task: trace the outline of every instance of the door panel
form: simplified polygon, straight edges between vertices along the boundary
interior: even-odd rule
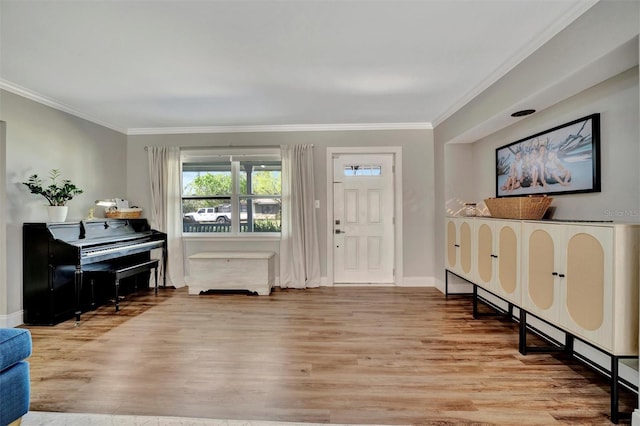
[[[346,263],[345,268],[349,270],[357,270],[359,266],[359,239],[352,237],[345,237],[344,246],[345,244],[345,251]]]
[[[358,190],[344,190],[344,202],[345,222],[348,224],[358,224],[358,210],[359,206],[358,199]]]
[[[368,221],[370,223],[381,223],[381,215],[380,190],[368,190],[367,193],[368,202],[367,211],[369,216]]]
[[[367,249],[368,257],[368,269],[380,269],[382,265],[381,262],[382,242],[380,237],[368,237],[367,240],[368,245]]]

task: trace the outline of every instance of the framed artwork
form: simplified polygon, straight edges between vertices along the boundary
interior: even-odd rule
[[[496,149],[496,197],[524,196],[529,195],[552,195],[576,193],[597,192],[601,191],[600,172],[600,114],[593,114],[516,141]]]

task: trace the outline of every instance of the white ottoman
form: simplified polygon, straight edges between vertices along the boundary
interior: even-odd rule
[[[275,252],[202,252],[191,255],[188,259],[189,275],[184,277],[189,289],[189,294],[198,294],[210,290],[246,290],[262,295],[269,295],[271,290],[275,283],[274,260]]]

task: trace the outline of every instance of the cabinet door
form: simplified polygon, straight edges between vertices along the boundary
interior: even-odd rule
[[[492,290],[494,279],[494,239],[494,222],[489,220],[477,220],[476,225],[476,283],[481,286],[486,288]]]
[[[614,247],[613,229],[606,227],[571,225],[551,225],[532,223],[524,223],[523,228],[523,254],[526,265],[524,269],[522,302],[524,309],[602,348],[611,349],[613,345],[613,266]]]
[[[458,275],[468,280],[472,280],[472,229],[473,221],[466,218],[448,218],[446,228],[446,260],[448,269]]]
[[[519,222],[515,222],[497,221],[495,225],[495,250],[496,274],[494,288],[497,294],[514,303],[521,304],[520,267],[520,257],[521,253],[520,240],[520,230],[521,226]]]
[[[520,222],[490,219],[477,219],[476,224],[476,283],[497,295],[511,302],[520,303],[520,257],[521,252],[520,245]]]
[[[552,323],[559,325],[559,295],[556,284],[558,274],[556,270],[556,265],[559,261],[556,251],[557,241],[562,235],[562,227],[533,223],[524,223],[522,233],[523,266],[524,270],[522,276],[522,304],[524,309],[543,318]]]
[[[446,254],[447,268],[455,273],[459,265],[458,260],[458,246],[459,248],[458,239],[458,235],[456,221],[453,219],[448,219],[446,229]]]
[[[611,348],[613,331],[612,326],[613,280],[613,258],[614,244],[613,229],[605,227],[594,227],[570,226],[565,229],[565,257],[562,270],[558,272],[565,276],[560,279],[563,304],[560,321],[572,332],[606,348]]]
[[[473,222],[470,220],[461,220],[459,231],[460,235],[459,245],[460,255],[460,263],[461,275],[467,279],[472,280],[472,242],[473,244],[472,235],[472,226]]]

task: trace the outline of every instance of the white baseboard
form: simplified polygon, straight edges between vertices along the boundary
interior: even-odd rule
[[[631,421],[631,425],[634,426],[640,426],[640,410],[636,408],[632,414]]]
[[[397,285],[403,287],[436,287],[436,281],[434,277],[403,277]]]
[[[7,328],[13,328],[20,325],[24,324],[23,317],[23,311],[22,310],[6,315],[0,315],[0,327]]]
[[[405,277],[397,280],[395,285],[399,287],[437,287],[436,280],[434,277]],[[324,286],[331,287],[335,285],[328,277],[324,276],[321,279],[320,286]],[[373,284],[367,283],[360,284],[347,284],[353,286],[370,286]],[[395,284],[378,284],[381,286],[392,286]]]

